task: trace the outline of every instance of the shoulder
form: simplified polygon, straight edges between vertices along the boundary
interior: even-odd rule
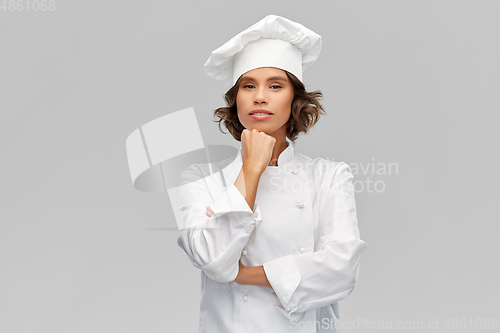
[[[333,194],[337,196],[342,196],[354,199],[354,187],[353,174],[351,168],[346,162],[342,161],[329,160],[322,158],[316,158],[312,159],[301,154],[301,157],[305,164],[308,165],[308,177],[313,181],[315,188],[320,190],[320,192],[329,193]]]
[[[352,176],[352,171],[350,167],[346,162],[326,159],[319,157],[311,158],[300,153],[297,153],[297,160],[302,164],[304,168],[308,173],[313,174],[322,178],[332,178],[346,176]]]

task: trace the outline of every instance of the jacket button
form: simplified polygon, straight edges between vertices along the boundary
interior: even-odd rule
[[[297,202],[296,207],[301,208],[305,207],[304,206],[304,204],[302,203],[298,203]]]
[[[247,255],[247,251],[245,250],[243,250],[242,253],[242,255]]]
[[[306,249],[303,247],[302,247],[298,250],[302,253],[306,252]]]
[[[248,299],[248,296],[246,295],[245,294],[242,298],[245,303]]]
[[[296,175],[299,173],[299,170],[295,169],[297,170],[293,170],[292,173]]]

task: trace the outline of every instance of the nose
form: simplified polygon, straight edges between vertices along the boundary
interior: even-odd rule
[[[266,92],[264,88],[260,87],[257,90],[256,88],[254,99],[254,104],[257,105],[262,104],[266,104],[268,101]]]

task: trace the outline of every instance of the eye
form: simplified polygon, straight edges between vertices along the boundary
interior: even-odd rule
[[[255,87],[251,84],[247,84],[242,87],[244,88],[251,88]]]
[[[276,89],[283,88],[279,85],[272,85],[271,87],[272,89]]]

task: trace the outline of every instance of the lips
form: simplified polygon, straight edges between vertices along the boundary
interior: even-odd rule
[[[258,121],[264,121],[268,119],[272,118],[273,114],[271,113],[258,113],[254,111],[253,112],[249,114],[249,117],[254,119]]]
[[[248,114],[250,115],[257,114],[255,113],[259,114],[260,112],[260,114],[264,113],[266,114],[273,115],[273,113],[266,110],[260,109],[252,111]]]

